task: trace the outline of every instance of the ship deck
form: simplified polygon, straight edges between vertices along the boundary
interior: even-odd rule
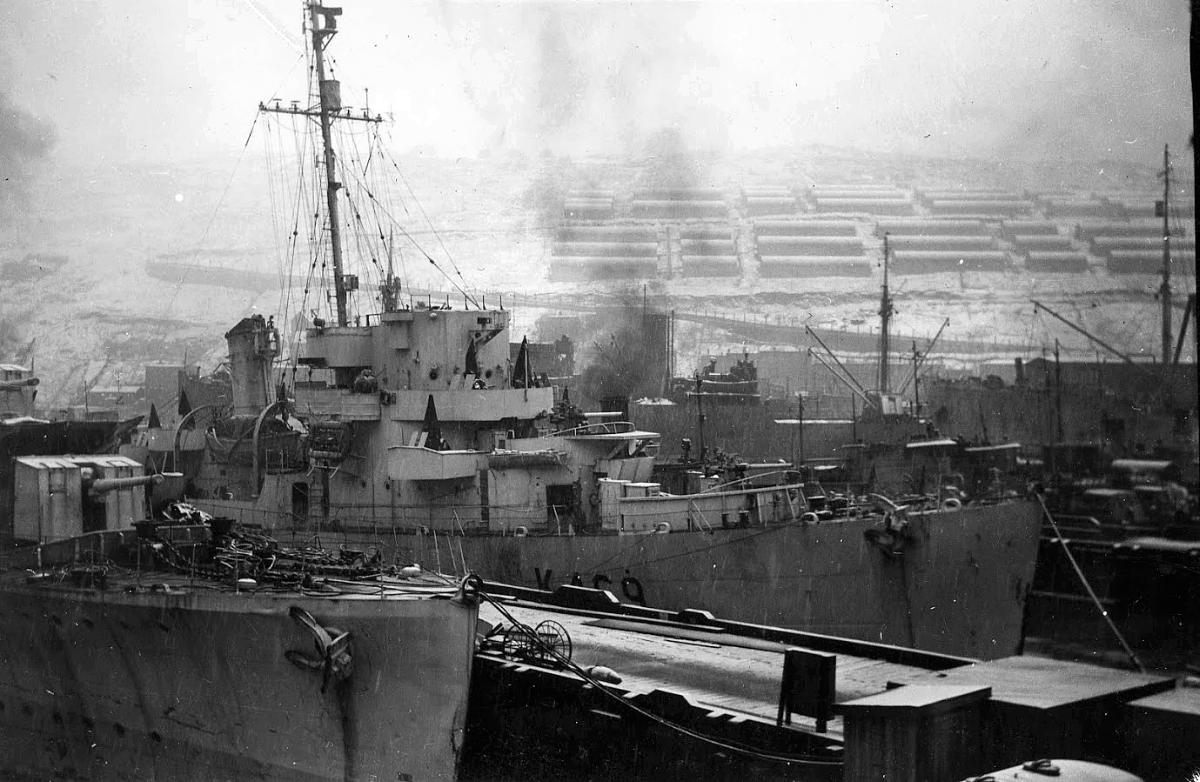
[[[789,743],[791,754],[834,765],[805,771],[814,779],[862,778],[857,773],[920,724],[921,762],[933,762],[935,751],[960,741],[959,720],[978,720],[982,728],[955,756],[953,778],[1041,757],[1083,758],[1163,779],[1162,769],[1191,769],[1200,695],[1177,688],[1172,676],[1144,674],[1034,656],[1017,656],[982,662],[861,641],[724,621],[701,612],[660,615],[605,612],[604,608],[537,604],[527,598],[497,600],[492,594],[481,607],[480,620],[507,628],[514,621],[535,629],[543,621],[558,622],[570,637],[574,667],[604,666],[621,678],[610,688],[581,686],[574,691],[542,680],[573,680],[575,672],[547,670],[517,654],[480,655],[492,664],[480,682],[490,714],[506,696],[537,708],[561,708],[583,727],[563,743],[582,742],[594,756],[607,758],[606,742],[613,742],[616,756],[631,736],[662,753],[676,740],[673,732],[645,739],[650,723],[643,721],[621,729],[620,709],[610,709],[603,699],[586,695],[602,689],[719,740],[746,743],[746,738]],[[795,712],[788,727],[776,727],[789,649],[800,649],[835,660],[833,712],[822,733],[813,717]],[[694,747],[702,778],[739,779],[737,763],[710,774],[705,763],[718,764],[719,755]],[[759,778],[796,778],[797,769],[786,765],[758,770]],[[523,712],[509,708],[500,720],[519,721]],[[535,730],[553,732],[557,723],[550,719]],[[494,675],[503,686],[487,686]],[[604,738],[585,738],[594,730]],[[611,681],[593,670],[599,682]]]
[[[621,688],[640,693],[663,689],[684,696],[698,705],[773,722],[777,718],[784,665],[784,652],[790,648],[807,648],[803,643],[786,643],[729,634],[720,628],[690,627],[675,623],[514,603],[504,606],[513,618],[531,627],[549,619],[565,627],[573,645],[572,661],[584,668],[595,665],[610,668],[621,677]],[[889,682],[932,673],[929,668],[871,657],[866,643],[863,655],[836,653],[835,705],[885,691]],[[507,626],[511,623],[493,606],[485,603],[480,609],[480,620]],[[835,712],[823,736],[843,741],[843,721]],[[795,713],[791,724],[802,729],[816,730],[815,719]]]

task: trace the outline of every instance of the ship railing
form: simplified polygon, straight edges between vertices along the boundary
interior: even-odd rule
[[[724,491],[746,489],[760,489],[764,490],[791,485],[803,486],[802,482],[797,481],[790,484],[787,480],[787,474],[795,471],[790,469],[757,473],[732,480],[702,490],[697,494],[719,493]],[[759,484],[757,480],[779,475],[781,479],[771,483]]]
[[[1151,524],[1137,524],[1105,523],[1092,516],[1065,514],[1055,514],[1053,517],[1064,537],[1069,538],[1093,540],[1120,540],[1141,535],[1160,535],[1163,531],[1162,526]],[[1055,532],[1050,524],[1046,522],[1043,526],[1043,532],[1053,537]]]
[[[531,506],[527,503],[472,505],[445,509],[445,514],[433,520],[427,516],[430,506],[422,503],[400,504],[363,502],[331,504],[326,532],[380,535],[395,534],[427,534],[436,529],[439,536],[488,534],[511,535],[518,528],[524,528],[527,532],[572,534],[573,525],[579,524],[577,512],[570,504],[558,504]],[[243,524],[257,524],[277,534],[298,533],[323,524],[311,509],[307,515],[284,509],[246,507],[242,502],[207,498],[201,501],[204,509],[216,515],[227,516]],[[471,512],[478,510],[478,518]]]
[[[607,421],[590,423],[552,433],[550,436],[557,437],[587,436],[613,434],[622,434],[635,431],[636,427],[632,422],[624,421]]]

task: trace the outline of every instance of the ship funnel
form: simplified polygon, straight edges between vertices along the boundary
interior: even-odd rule
[[[238,415],[255,415],[272,402],[272,384],[270,380],[273,362],[279,351],[279,335],[272,319],[264,319],[262,315],[255,315],[243,319],[225,335],[229,351],[234,413]]]

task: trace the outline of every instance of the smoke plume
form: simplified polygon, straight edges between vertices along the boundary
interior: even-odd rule
[[[585,323],[584,332],[595,336],[584,349],[581,360],[585,367],[580,375],[581,390],[587,398],[599,401],[605,398],[621,396],[632,398],[660,396],[662,389],[666,345],[660,343],[662,332],[653,325],[665,316],[644,307],[641,294],[630,291],[620,297],[624,302],[616,308],[600,311]]]
[[[28,191],[28,183],[33,175],[35,162],[44,157],[53,145],[54,135],[50,125],[37,119],[14,104],[7,93],[0,92],[0,174],[3,178],[3,187],[0,191],[0,214],[6,214],[23,200]]]

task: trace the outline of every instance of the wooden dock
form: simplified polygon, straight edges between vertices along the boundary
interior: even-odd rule
[[[1048,756],[1105,763],[1152,780],[1189,765],[1192,748],[1200,745],[1200,689],[1177,689],[1173,678],[1035,657],[1012,657],[985,663],[880,644],[727,621],[696,611],[664,612],[618,603],[606,593],[574,587],[554,597],[520,590],[482,605],[480,622],[494,631],[478,657],[468,732],[466,779],[525,778],[559,767],[563,778],[614,778],[872,780],[960,779]],[[554,622],[570,640],[571,665],[507,655],[500,640],[513,625],[535,628]],[[1158,741],[1152,754],[1145,751],[1148,740],[1166,730],[1175,744]],[[595,665],[613,672],[619,681],[597,671]],[[568,605],[545,605],[542,598]],[[818,685],[827,677],[827,694]]]
[[[636,692],[672,691],[703,705],[772,722],[777,718],[785,650],[803,646],[734,635],[715,627],[695,627],[673,622],[659,622],[601,615],[567,613],[541,607],[513,606],[509,611],[530,628],[548,619],[560,623],[569,633],[574,648],[573,660],[582,666],[603,665],[620,675],[623,687]],[[891,680],[930,673],[930,669],[866,656],[867,648],[863,655],[837,654],[835,702],[844,702],[883,691]],[[836,716],[828,723],[828,736],[842,740],[842,717]],[[480,617],[497,624],[504,620],[494,608],[483,606]],[[815,729],[815,719],[797,714],[793,722],[797,727]]]

